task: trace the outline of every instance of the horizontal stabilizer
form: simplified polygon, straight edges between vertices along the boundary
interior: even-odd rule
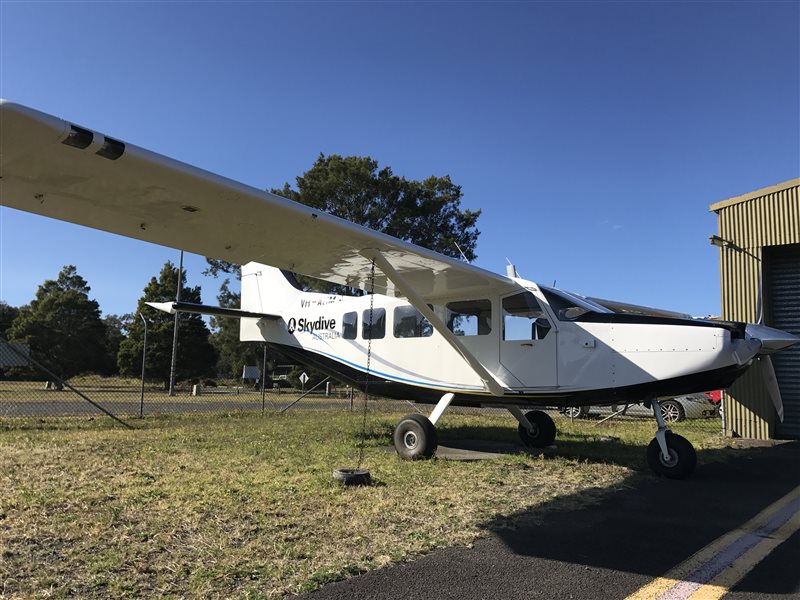
[[[239,309],[205,305],[183,302],[146,302],[147,305],[158,310],[172,314],[179,312],[210,315],[224,317],[247,318],[267,319],[276,320],[282,318],[278,315],[248,311]]]

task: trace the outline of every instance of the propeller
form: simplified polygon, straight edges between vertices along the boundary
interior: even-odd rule
[[[748,326],[749,332],[752,336],[762,340],[762,348],[757,359],[761,375],[781,423],[783,422],[784,416],[783,402],[773,364],[769,354],[794,344],[798,341],[797,337],[782,331],[764,326],[763,279],[759,268],[758,279],[758,291],[756,307],[757,315],[757,327]]]
[[[781,424],[784,418],[784,412],[782,399],[775,372],[770,356],[766,355],[758,356],[759,369],[766,387],[778,415]]]

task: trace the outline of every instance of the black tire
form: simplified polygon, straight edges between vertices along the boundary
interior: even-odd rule
[[[533,425],[533,430],[529,432],[521,423],[518,428],[519,435],[523,443],[528,447],[543,448],[550,446],[554,442],[556,435],[556,427],[552,418],[546,412],[536,410],[530,411],[525,414],[526,419]]]
[[[398,454],[401,458],[408,460],[430,459],[434,454],[438,446],[438,438],[435,426],[425,416],[418,414],[412,414],[406,416],[400,421],[395,429],[393,437],[395,447]]]
[[[333,471],[333,478],[345,485],[369,485],[371,481],[370,471],[364,469],[350,468],[338,468]]]
[[[697,457],[695,449],[690,442],[679,435],[666,431],[666,443],[671,456],[671,461],[665,461],[656,438],[651,441],[647,449],[647,460],[650,467],[656,475],[672,479],[683,479],[692,474],[696,467]]]
[[[667,400],[660,403],[661,410],[664,421],[670,423],[682,421],[685,419],[685,411],[682,405],[678,402],[674,400]]]

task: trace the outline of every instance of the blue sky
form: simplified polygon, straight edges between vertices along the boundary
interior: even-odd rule
[[[278,187],[308,169],[319,153],[369,155],[409,179],[448,174],[463,187],[465,208],[482,209],[477,265],[502,273],[507,256],[524,277],[578,292],[706,315],[719,313],[718,250],[707,243],[717,224],[709,203],[800,176],[800,2],[657,2],[369,3],[11,2],[0,2],[0,95],[144,147],[261,188]],[[0,212],[0,299],[17,306],[29,302],[42,280],[55,277],[64,264],[76,264],[105,313],[132,312],[144,286],[167,259],[177,262],[179,252],[3,208]],[[204,301],[214,303],[218,282],[201,276],[203,257],[187,256],[190,283],[203,285]]]

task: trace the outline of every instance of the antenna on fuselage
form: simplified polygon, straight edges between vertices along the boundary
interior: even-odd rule
[[[469,261],[460,247],[457,242],[453,241],[453,242],[455,246],[459,252],[464,262],[470,263],[470,261]]]

